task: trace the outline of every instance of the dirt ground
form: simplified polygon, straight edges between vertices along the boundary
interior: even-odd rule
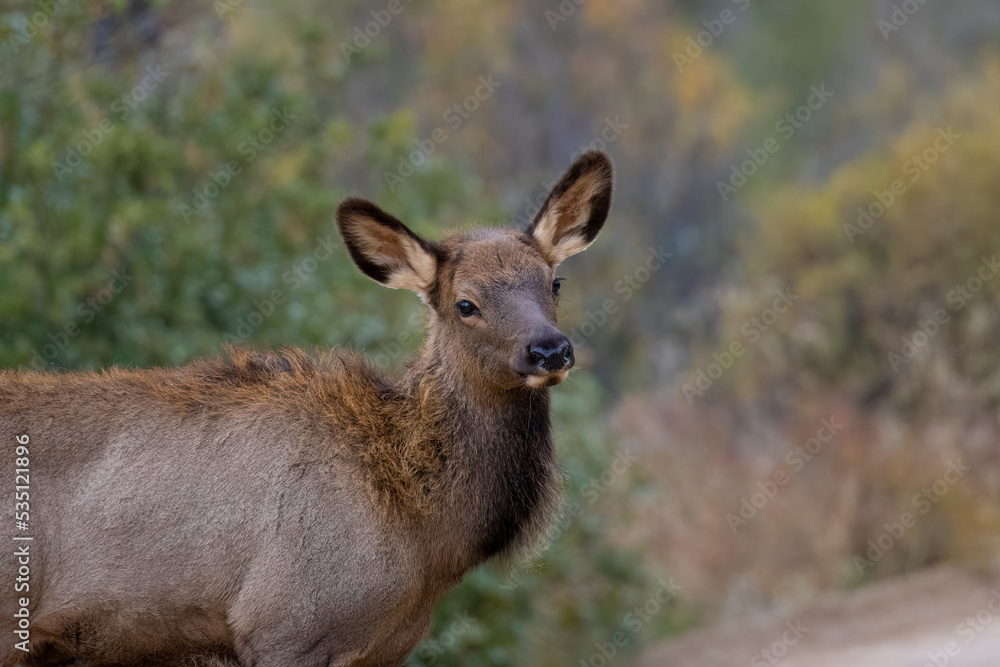
[[[1000,667],[1000,578],[981,577],[952,567],[938,567],[868,586],[854,591],[827,594],[789,614],[739,619],[695,631],[649,649],[635,662],[638,667]]]

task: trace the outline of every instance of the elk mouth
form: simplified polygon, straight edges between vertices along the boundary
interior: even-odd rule
[[[568,377],[569,368],[553,372],[541,373],[534,372],[526,373],[518,373],[525,385],[531,388],[541,388],[553,386],[561,383]]]

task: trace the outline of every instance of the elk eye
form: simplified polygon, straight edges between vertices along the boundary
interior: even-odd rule
[[[467,300],[461,300],[456,305],[460,313],[464,317],[468,317],[479,313],[478,308],[473,304]]]
[[[552,289],[553,295],[558,296],[560,292],[560,288],[561,284],[566,278],[556,278],[552,285]]]

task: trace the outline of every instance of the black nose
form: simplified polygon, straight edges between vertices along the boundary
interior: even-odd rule
[[[572,367],[574,360],[573,346],[563,334],[538,340],[530,344],[527,351],[529,362],[547,371],[554,372]]]

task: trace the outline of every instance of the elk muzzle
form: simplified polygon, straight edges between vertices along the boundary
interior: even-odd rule
[[[541,335],[533,336],[525,348],[521,367],[517,370],[524,378],[526,384],[531,387],[543,387],[558,384],[566,378],[575,361],[572,344],[567,337],[557,330],[553,329]]]

